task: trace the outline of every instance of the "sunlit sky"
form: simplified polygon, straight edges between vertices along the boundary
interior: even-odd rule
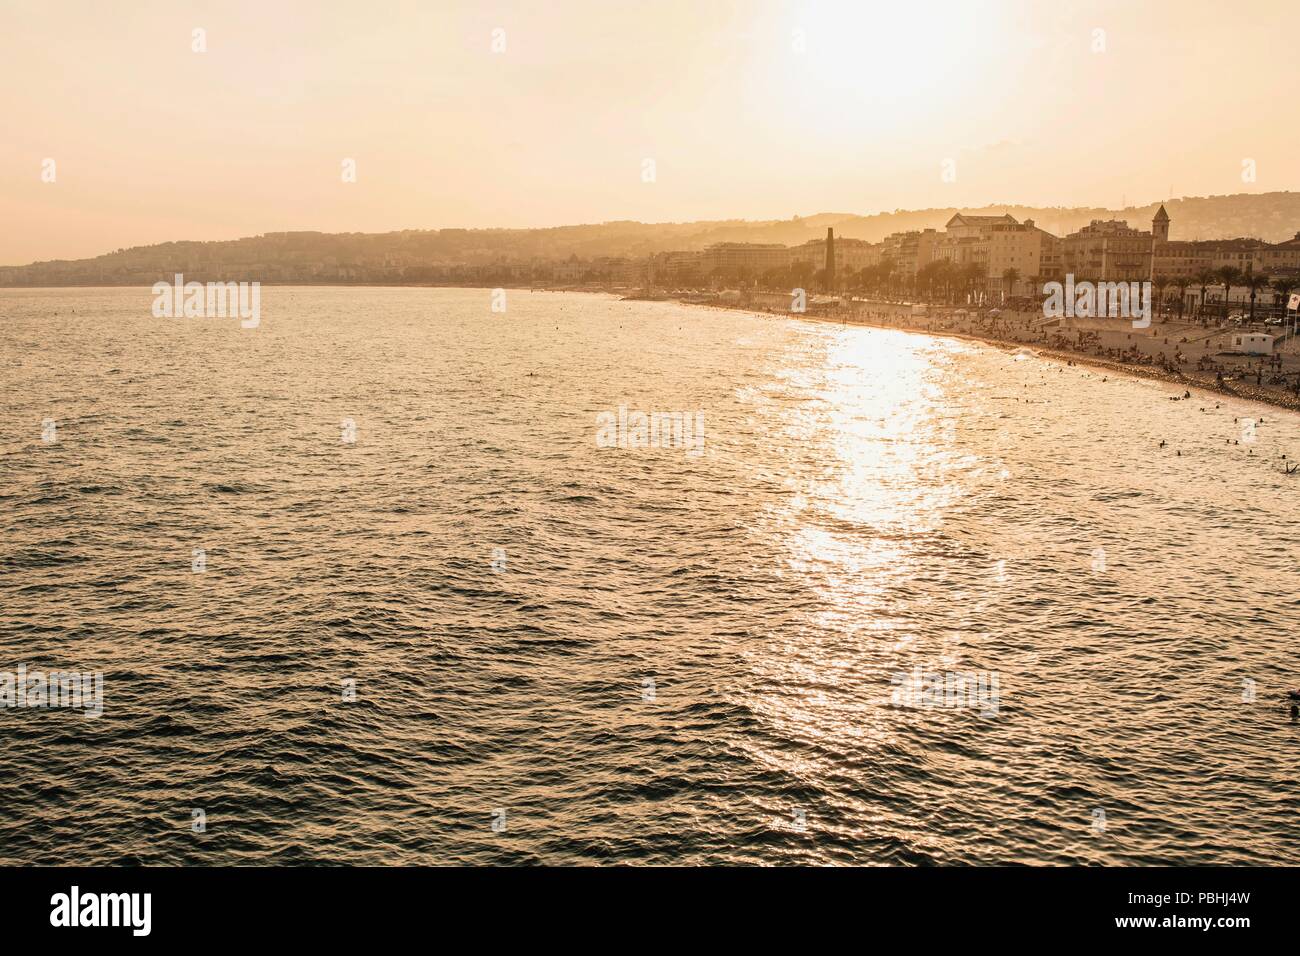
[[[1300,7],[1294,0],[1094,2],[1008,0],[789,2],[774,0],[538,0],[534,2],[213,0],[0,0],[0,264],[78,257],[171,239],[225,239],[279,230],[366,231],[457,226],[540,226],[613,220],[782,219],[796,215],[1007,203],[1116,206],[1170,197],[1300,188],[1300,125],[1293,120]],[[341,181],[345,158],[356,159],[357,182]],[[41,182],[42,161],[55,159],[56,182]],[[207,53],[192,52],[195,28],[206,30]],[[1242,159],[1255,160],[1256,182],[1242,182]],[[943,160],[953,160],[956,181],[942,182]],[[491,50],[496,28],[504,30],[505,50]],[[654,160],[654,182],[643,182],[644,160]]]

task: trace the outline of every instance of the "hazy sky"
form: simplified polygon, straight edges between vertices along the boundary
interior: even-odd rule
[[[1168,197],[1300,188],[1300,124],[1294,118],[1300,13],[1296,0],[1067,2],[1060,0],[780,2],[776,0],[538,0],[534,2],[213,0],[0,0],[0,264],[78,257],[170,239],[224,239],[278,230],[369,231],[456,226],[532,226],[628,219],[786,218],[824,211],[857,212],[997,202],[1113,206]],[[341,181],[345,158],[356,159],[357,182]],[[192,52],[194,29],[206,30],[207,53]],[[43,160],[55,159],[55,183],[41,182]],[[1242,160],[1255,160],[1256,182],[1242,182]],[[496,28],[504,30],[505,52],[491,50]],[[943,161],[954,161],[955,182],[942,181]],[[642,182],[646,159],[655,161],[655,182]]]

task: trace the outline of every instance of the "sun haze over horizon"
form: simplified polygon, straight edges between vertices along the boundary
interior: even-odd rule
[[[809,214],[999,204],[1115,207],[1169,197],[1300,189],[1300,171],[1291,157],[1300,137],[1277,112],[1277,96],[1293,83],[1295,5],[1273,0],[1239,3],[1228,17],[1208,2],[1054,4],[1011,0],[871,6],[852,2],[667,2],[629,8],[597,2],[420,4],[142,2],[126,6],[5,1],[2,10],[0,107],[7,133],[0,149],[0,264],[97,255],[118,248],[184,239],[223,240],[275,231],[371,232],[448,227],[539,227],[610,221],[774,220]]]

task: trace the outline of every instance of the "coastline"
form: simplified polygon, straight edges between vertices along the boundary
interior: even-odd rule
[[[840,326],[854,326],[896,331],[975,342],[1009,351],[1026,348],[1043,358],[1181,386],[1186,390],[1193,388],[1241,400],[1250,401],[1300,413],[1300,397],[1293,392],[1242,381],[1218,381],[1213,373],[1173,371],[1154,365],[1124,362],[1083,352],[1035,343],[946,329],[930,329],[917,324],[880,322],[856,317],[850,319],[815,313],[796,314],[765,311],[746,306],[709,303],[708,307],[748,312],[760,317],[786,317]]]
[[[1032,345],[965,333],[946,331],[942,332],[882,325],[872,325],[877,328],[893,328],[903,331],[973,341],[1007,350],[1030,347],[1038,356],[1061,362],[1074,364],[1182,386],[1187,389],[1194,388],[1242,400],[1252,401],[1290,410],[1300,412],[1300,396],[1244,382],[1229,383],[1219,382],[1209,373],[1172,372],[1155,366],[1120,362],[1080,352],[1066,350],[1040,345]]]

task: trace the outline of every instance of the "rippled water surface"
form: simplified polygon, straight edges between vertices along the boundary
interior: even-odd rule
[[[1282,695],[1299,682],[1300,475],[1285,476],[1279,456],[1300,457],[1300,418],[1287,412],[1179,389],[957,341],[667,304],[513,290],[501,315],[486,290],[264,288],[260,329],[229,320],[153,319],[149,289],[0,291],[0,668],[102,670],[105,713],[0,709],[0,863],[1295,863],[1300,735]],[[597,415],[618,408],[703,413],[705,451],[597,447]],[[901,674],[996,676],[994,707],[941,706],[899,696]],[[1253,442],[1241,440],[1244,417],[1262,418]]]

